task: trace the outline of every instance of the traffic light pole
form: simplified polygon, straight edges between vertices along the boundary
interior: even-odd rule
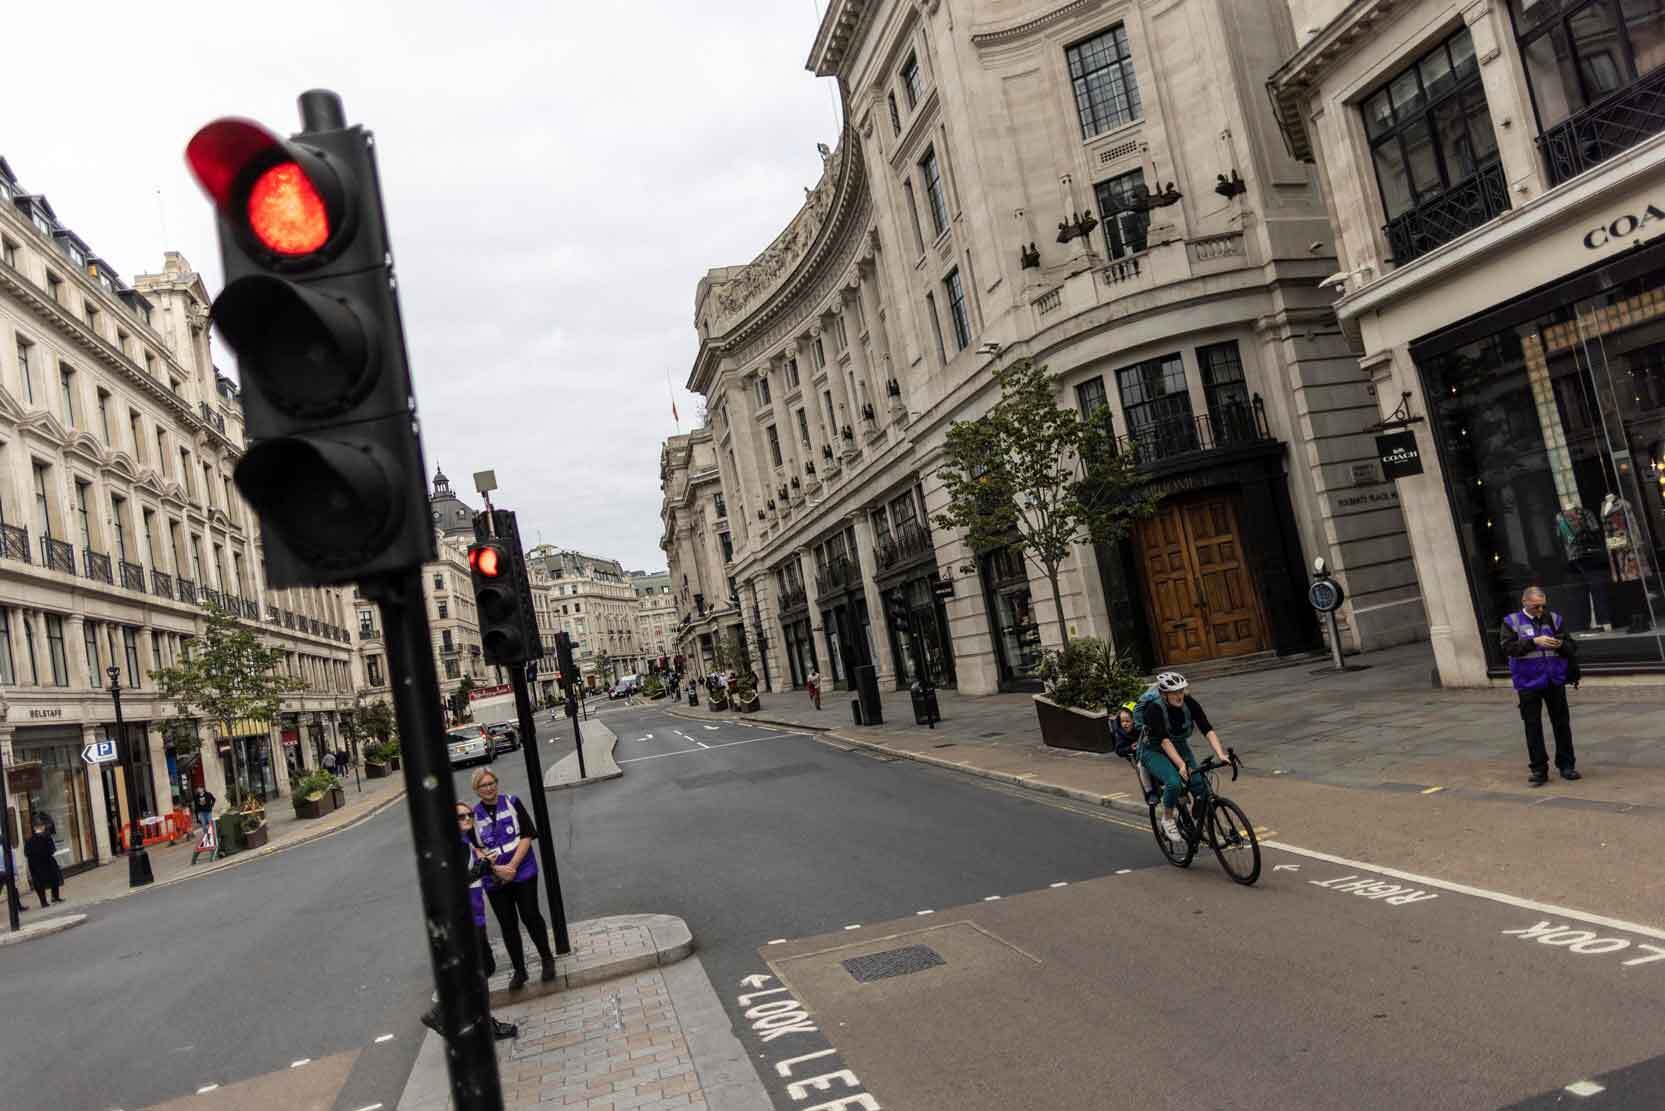
[[[569,687],[566,697],[566,711],[572,722],[581,780],[587,778],[584,755],[582,747],[583,743],[578,713],[578,701],[573,689]]]
[[[521,734],[521,745],[526,764],[533,807],[533,816],[539,832],[540,865],[543,876],[553,925],[556,954],[565,955],[572,951],[555,854],[535,725],[524,664],[509,667]]]
[[[402,759],[431,962],[438,991],[441,1030],[456,1032],[445,1040],[452,1096],[458,1108],[500,1111],[503,1104],[479,945],[480,941],[460,861],[453,776],[438,734],[443,720],[419,567],[364,582],[365,593],[379,604],[384,627],[395,714],[403,744]]]

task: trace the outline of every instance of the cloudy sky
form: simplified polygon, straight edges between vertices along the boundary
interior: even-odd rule
[[[259,3],[243,0],[137,5],[101,1],[91,6],[21,5],[6,13],[8,105],[0,115],[0,151],[29,190],[47,194],[60,218],[127,277],[159,268],[164,248],[181,250],[218,293],[219,261],[210,210],[185,170],[181,151],[196,127],[220,115],[249,115],[286,134],[298,127],[294,96],[312,86],[341,92],[350,119],[375,129],[430,470],[437,461],[473,503],[471,474],[494,467],[500,506],[519,510],[522,536],[615,557],[631,567],[660,568],[658,446],[673,431],[668,371],[685,432],[698,406],[682,389],[697,345],[691,319],[695,283],[709,267],[749,262],[789,220],[820,173],[816,142],[835,143],[839,119],[831,82],[804,71],[822,0],[642,0],[629,4],[506,0],[466,5],[434,0]]]

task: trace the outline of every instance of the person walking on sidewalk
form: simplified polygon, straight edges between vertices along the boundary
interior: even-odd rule
[[[813,667],[805,680],[807,692],[817,712],[821,709],[821,695],[820,686],[821,678],[817,668]]]
[[[46,831],[46,823],[43,817],[37,816],[33,822],[33,834],[24,841],[24,852],[31,884],[37,895],[42,909],[48,905],[48,891],[52,902],[59,903],[64,901],[61,895],[62,873],[56,858],[56,847],[53,839]]]
[[[1583,777],[1576,769],[1566,685],[1578,686],[1580,674],[1576,645],[1559,614],[1547,610],[1547,595],[1540,587],[1530,586],[1522,593],[1522,610],[1505,618],[1499,640],[1508,662],[1524,728],[1529,761],[1529,786],[1543,786],[1548,780],[1548,763],[1542,721],[1543,708],[1547,706],[1555,743],[1555,764],[1564,780],[1577,780]]]
[[[484,881],[491,871],[490,856],[481,845],[477,836],[473,809],[465,802],[456,803],[456,818],[461,836],[460,845],[466,864],[465,874],[470,878],[469,893],[473,920],[477,929],[477,941],[481,958],[480,973],[488,985],[488,1013],[496,1040],[518,1038],[518,1027],[489,1016],[489,981],[497,969],[486,928]],[[439,1021],[439,1009],[437,1003],[421,1016],[421,1022],[445,1037]]]
[[[216,802],[216,797],[203,786],[198,786],[193,791],[191,797],[191,808],[200,828],[205,829],[212,823],[212,816],[213,808]]]
[[[497,919],[514,972],[508,985],[511,991],[524,987],[528,979],[520,927],[522,920],[542,960],[541,979],[544,983],[555,979],[555,965],[546,923],[538,907],[538,867],[532,841],[538,834],[525,806],[516,796],[500,794],[497,776],[488,768],[479,768],[470,781],[481,801],[474,809],[478,839],[491,858],[491,877],[485,892]]]

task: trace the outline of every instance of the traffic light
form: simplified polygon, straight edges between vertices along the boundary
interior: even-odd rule
[[[238,357],[248,447],[233,473],[239,489],[260,516],[269,581],[275,587],[355,581],[383,572],[417,567],[436,557],[410,378],[371,134],[360,126],[347,127],[340,99],[316,89],[300,97],[304,131],[285,141],[250,120],[224,117],[200,129],[186,147],[188,165],[216,207],[226,286],[212,308],[213,321]]]
[[[904,631],[908,629],[910,620],[910,609],[903,595],[899,592],[892,592],[886,596],[886,605],[888,616],[893,627]]]
[[[526,566],[523,558],[515,514],[504,510],[485,510],[475,516],[474,524],[477,541],[468,552],[485,661],[494,665],[521,665],[543,656]]]
[[[555,633],[556,643],[558,674],[571,677],[571,681],[576,681],[578,671],[574,662],[573,647],[570,634],[564,631]]]

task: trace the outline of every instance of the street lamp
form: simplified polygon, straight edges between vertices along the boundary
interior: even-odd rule
[[[119,678],[120,668],[113,665],[105,670],[110,679],[110,691],[114,705],[117,736],[127,743],[126,766],[128,805],[130,824],[130,842],[128,854],[130,887],[144,886],[153,882],[153,873],[147,852],[143,845],[143,835],[139,820],[136,758],[132,741],[126,734],[122,716]]]

